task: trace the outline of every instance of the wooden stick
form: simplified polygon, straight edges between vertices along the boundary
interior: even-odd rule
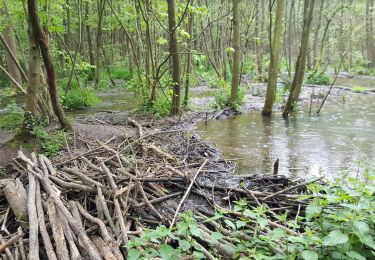
[[[178,216],[180,210],[183,204],[187,198],[190,193],[191,190],[194,184],[197,177],[202,169],[208,161],[208,159],[206,159],[202,165],[200,167],[196,173],[191,181],[191,182],[183,197],[178,205],[175,213],[169,228],[172,229],[175,223]]]
[[[38,216],[39,231],[41,235],[44,245],[48,259],[53,260],[57,260],[57,258],[54,250],[46,227],[44,214],[42,206],[41,197],[40,185],[39,180],[37,180],[36,185],[36,190],[37,194],[36,201],[36,205]]]
[[[16,235],[12,237],[12,238],[5,242],[2,242],[0,245],[0,253],[4,252],[8,247],[12,245],[16,242],[21,238],[22,238],[23,235],[21,234],[16,234]]]
[[[18,227],[17,232],[19,236],[20,234],[21,238],[20,238],[18,243],[19,245],[21,257],[22,260],[26,260],[27,259],[26,252],[24,245],[23,240],[22,238],[24,233],[23,232],[22,227]]]
[[[48,201],[48,208],[49,222],[51,226],[53,236],[56,246],[56,253],[59,259],[68,260],[69,258],[69,253],[65,239],[61,221],[60,221],[53,198],[49,198]]]
[[[29,258],[32,259],[39,259],[39,251],[38,228],[38,217],[36,207],[36,183],[35,176],[29,172],[28,175],[29,186],[28,189],[28,204],[29,228]],[[30,168],[29,164],[26,168]]]
[[[311,181],[309,181],[302,183],[299,184],[285,189],[272,194],[267,196],[266,197],[262,199],[264,201],[272,198],[276,196],[289,191],[297,188],[302,187],[307,185],[318,181],[322,179],[322,177],[319,178]]]
[[[141,192],[142,196],[145,201],[145,202],[150,209],[152,210],[159,219],[159,220],[163,220],[164,219],[163,217],[156,208],[152,205],[147,197],[145,192],[141,184],[138,180],[135,180],[139,189]]]
[[[92,179],[86,175],[77,170],[73,168],[63,167],[63,169],[62,170],[66,172],[74,175],[80,178],[82,181],[92,185],[101,187],[104,186],[100,183]]]

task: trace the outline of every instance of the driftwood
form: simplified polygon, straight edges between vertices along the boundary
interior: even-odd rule
[[[126,259],[127,253],[125,245],[135,236],[141,236],[146,227],[152,228],[160,224],[168,225],[173,231],[182,213],[192,210],[199,221],[202,237],[180,237],[190,240],[193,246],[200,249],[207,259],[215,259],[217,254],[224,258],[229,259],[234,257],[231,245],[236,239],[247,240],[252,239],[252,233],[234,232],[222,222],[208,219],[218,210],[227,212],[229,217],[235,219],[248,219],[247,228],[266,235],[270,233],[270,228],[280,228],[293,235],[298,235],[298,230],[291,230],[275,218],[268,220],[268,227],[258,230],[252,219],[232,210],[233,201],[240,199],[247,199],[249,205],[256,207],[265,204],[272,212],[294,214],[303,211],[306,203],[296,200],[309,182],[294,181],[276,174],[241,177],[231,175],[235,163],[223,160],[216,150],[195,136],[188,137],[182,130],[170,130],[146,131],[141,124],[132,119],[127,120],[138,129],[138,135],[131,138],[124,136],[111,138],[108,142],[94,141],[82,141],[82,147],[75,149],[54,159],[49,159],[42,154],[38,156],[33,154],[29,157],[20,151],[15,161],[18,166],[13,168],[17,176],[16,180],[8,179],[0,183],[4,189],[2,209],[3,226],[0,234],[3,238],[0,247],[0,253],[24,260],[29,254],[29,259]],[[207,244],[211,235],[215,231],[220,232],[226,236],[212,244]],[[215,249],[216,254],[206,249],[208,245]],[[149,246],[158,249],[158,245],[150,242]],[[171,238],[164,242],[171,242]],[[88,149],[86,143],[90,144]]]

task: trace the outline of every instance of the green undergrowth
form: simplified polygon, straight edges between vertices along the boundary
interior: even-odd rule
[[[269,209],[267,205],[251,206],[245,198],[233,203],[230,210],[218,208],[214,216],[206,217],[200,214],[196,215],[189,211],[180,215],[181,219],[172,229],[164,226],[159,226],[155,229],[145,229],[141,237],[133,237],[127,245],[128,253],[128,259],[205,259],[209,258],[220,259],[303,259],[307,260],[326,259],[375,259],[375,253],[375,187],[374,183],[375,170],[366,170],[364,179],[348,177],[323,184],[315,183],[307,185],[307,191],[296,200],[305,205],[296,210],[287,211],[283,214],[279,214]]]
[[[238,100],[234,102],[231,101],[231,89],[228,83],[219,92],[215,94],[215,101],[213,105],[215,109],[223,109],[227,107],[229,107],[237,111],[241,109],[242,104],[244,103],[245,93],[245,89],[240,86],[238,90]]]
[[[62,104],[65,109],[72,110],[89,108],[94,106],[100,103],[100,98],[96,95],[94,91],[90,89],[73,89],[66,93],[61,93],[60,96]]]
[[[351,88],[352,92],[357,93],[362,93],[366,92],[366,88],[365,88],[361,86],[357,86],[359,85],[355,86]]]
[[[22,124],[23,120],[23,111],[14,101],[10,103],[2,110],[6,112],[5,113],[1,113],[0,116],[0,129],[15,129],[19,128]]]
[[[323,73],[314,72],[307,77],[305,82],[308,84],[317,85],[330,85],[331,83],[331,79],[327,74]]]
[[[65,141],[66,135],[67,134],[62,131],[58,130],[59,131],[52,131],[48,132],[44,130],[40,127],[35,127],[32,132],[35,138],[35,144],[43,154],[49,157],[56,155],[65,147],[66,142]]]

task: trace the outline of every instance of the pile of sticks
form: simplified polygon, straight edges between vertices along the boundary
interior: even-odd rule
[[[133,120],[132,125],[138,129],[138,135],[128,139],[126,135],[112,138],[106,142],[94,141],[90,142],[82,140],[81,149],[68,149],[65,154],[50,160],[42,154],[38,155],[32,153],[26,156],[22,151],[18,151],[18,156],[14,161],[15,179],[1,180],[0,185],[4,189],[0,194],[0,224],[2,223],[0,237],[0,253],[4,259],[126,259],[126,244],[133,236],[140,236],[146,227],[154,227],[163,224],[172,229],[179,220],[180,213],[191,210],[202,219],[210,217],[219,209],[231,209],[234,200],[245,198],[254,206],[265,204],[276,212],[288,212],[295,215],[299,213],[304,204],[297,201],[298,193],[303,191],[306,183],[296,183],[282,176],[265,175],[242,178],[232,174],[234,164],[223,159],[215,149],[195,136],[180,130],[161,130],[145,132],[141,125]],[[268,224],[295,233],[279,222],[270,220]],[[219,245],[219,250],[224,250],[223,254],[230,254]],[[227,232],[223,227],[215,226],[223,232]]]

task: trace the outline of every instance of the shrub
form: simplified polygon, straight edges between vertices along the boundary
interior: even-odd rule
[[[171,109],[171,95],[172,94],[168,93],[166,95],[162,94],[158,95],[155,101],[151,103],[147,101],[144,102],[141,108],[141,111],[145,113],[149,113],[154,115],[159,118],[164,117],[170,115]]]
[[[366,88],[365,88],[361,86],[355,85],[357,86],[355,86],[351,88],[352,92],[357,93],[362,93],[366,92]]]
[[[319,85],[330,85],[331,83],[331,79],[327,74],[323,73],[320,73],[314,72],[308,76],[306,80],[307,85],[308,84]]]
[[[73,89],[66,94],[67,95],[63,94],[61,96],[62,103],[65,109],[82,109],[91,107],[99,103],[100,103],[100,99],[97,97],[93,91],[88,89],[84,90],[77,89]]]
[[[215,99],[214,108],[217,109],[222,109],[226,107],[229,107],[237,111],[240,110],[242,103],[243,105],[245,95],[245,91],[244,89],[240,87],[238,91],[238,95],[239,97],[237,101],[233,103],[230,99],[231,95],[231,90],[229,86],[228,86],[216,94],[215,95]]]
[[[113,79],[121,79],[127,81],[131,79],[131,74],[129,68],[126,67],[122,65],[118,65],[114,66],[111,66],[110,69],[110,74]]]

